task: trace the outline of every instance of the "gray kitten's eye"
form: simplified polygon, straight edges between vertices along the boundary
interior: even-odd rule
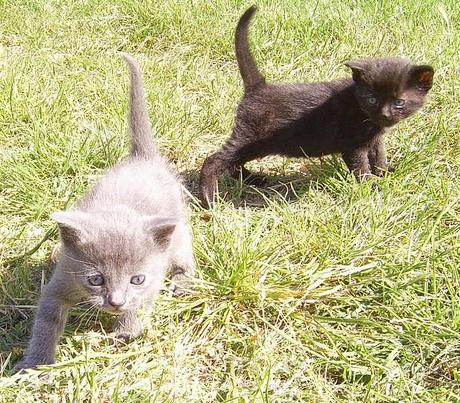
[[[136,285],[141,285],[145,280],[145,275],[139,274],[141,275],[136,275],[131,278],[130,283]]]
[[[97,274],[89,277],[88,278],[88,282],[93,286],[100,286],[104,284],[104,278],[102,275],[98,274]]]
[[[393,103],[396,107],[400,108],[405,104],[405,100],[403,99],[396,99]]]
[[[375,97],[368,97],[367,102],[371,105],[375,105],[377,102],[377,98]]]

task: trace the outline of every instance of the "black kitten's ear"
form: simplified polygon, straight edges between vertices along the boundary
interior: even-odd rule
[[[365,65],[362,61],[358,60],[356,61],[352,61],[345,63],[345,66],[349,67],[352,71],[352,77],[355,82],[356,82],[360,81],[365,70]]]
[[[63,242],[70,245],[75,244],[81,244],[86,243],[89,239],[87,231],[84,228],[88,218],[87,213],[72,211],[66,211],[64,212],[58,212],[51,214],[51,218],[57,222],[59,227],[60,231],[61,238]]]
[[[434,70],[431,66],[427,65],[421,65],[417,66],[414,66],[410,69],[409,74],[409,85],[414,86],[418,89],[424,91],[428,92],[431,88],[433,83]]]
[[[147,219],[144,225],[144,228],[147,233],[151,235],[156,244],[162,248],[162,249],[166,249],[169,245],[173,234],[177,224],[177,220],[173,218],[169,217],[153,217]]]

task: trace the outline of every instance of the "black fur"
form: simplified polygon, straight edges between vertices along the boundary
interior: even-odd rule
[[[246,11],[239,21],[235,34],[236,54],[245,89],[245,94],[238,107],[235,127],[232,135],[220,150],[206,159],[201,170],[200,184],[203,203],[212,203],[218,178],[225,172],[248,179],[256,177],[243,167],[246,162],[269,155],[280,155],[292,157],[317,157],[340,152],[348,168],[360,179],[366,179],[374,175],[381,176],[388,170],[383,139],[384,130],[416,112],[423,104],[427,93],[432,86],[433,68],[425,65],[417,66],[404,59],[390,58],[358,60],[346,64],[352,71],[353,78],[317,83],[276,85],[267,84],[258,69],[249,49],[248,38],[248,25],[256,10],[254,6]]]

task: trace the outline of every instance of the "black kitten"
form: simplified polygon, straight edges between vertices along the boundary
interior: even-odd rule
[[[396,58],[369,59],[354,61],[345,64],[352,69],[352,78],[326,82],[303,84],[269,85],[258,70],[254,59],[249,49],[248,34],[249,21],[257,9],[254,5],[244,13],[237,26],[235,40],[237,61],[244,82],[245,94],[238,107],[235,127],[231,137],[220,150],[206,159],[202,168],[200,182],[203,202],[208,205],[213,199],[218,178],[226,171],[239,178],[240,172],[244,180],[256,177],[243,167],[246,162],[272,154],[294,157],[317,157],[334,153],[340,153],[351,172],[359,179],[366,179],[374,175],[381,176],[388,170],[383,139],[383,134],[387,128],[406,118],[422,107],[427,93],[432,85],[434,71],[431,66],[411,64],[408,60]]]

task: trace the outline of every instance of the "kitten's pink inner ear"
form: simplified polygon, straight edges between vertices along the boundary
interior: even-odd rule
[[[434,71],[432,67],[427,65],[420,66],[416,66],[412,69],[411,80],[411,84],[422,90],[428,91],[432,86],[433,81]]]
[[[177,222],[175,219],[168,217],[155,217],[147,220],[144,227],[146,231],[150,234],[157,245],[163,248],[167,248],[169,245],[173,234],[177,224]]]
[[[419,81],[425,85],[431,85],[433,78],[434,72],[432,71],[423,71],[419,78]]]

